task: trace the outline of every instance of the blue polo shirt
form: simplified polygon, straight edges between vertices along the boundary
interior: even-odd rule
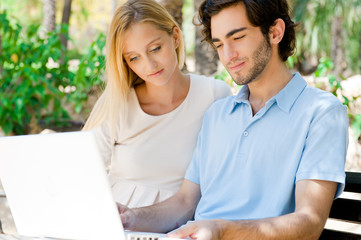
[[[342,105],[340,101],[330,93],[308,86],[302,77],[296,73],[286,87],[275,96],[271,98],[259,112],[253,116],[248,98],[249,90],[247,86],[243,87],[237,96],[232,96],[215,102],[206,112],[192,161],[189,166],[185,178],[200,185],[202,195],[195,213],[195,220],[222,218],[232,220],[255,219],[279,216],[293,212],[295,208],[295,183],[300,180],[307,179],[313,179],[337,182],[338,186],[336,197],[344,190],[345,176],[344,168],[348,139],[348,117],[346,107]]]

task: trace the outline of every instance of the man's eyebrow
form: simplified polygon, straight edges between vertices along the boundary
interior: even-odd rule
[[[239,32],[247,30],[247,27],[240,27],[242,28],[235,29],[227,33],[226,36],[227,39],[234,35],[235,34]],[[216,38],[212,38],[212,42],[214,43],[215,42],[220,42],[220,39]]]

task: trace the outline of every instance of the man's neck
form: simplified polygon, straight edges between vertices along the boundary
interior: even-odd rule
[[[250,92],[249,99],[252,109],[254,115],[261,109],[264,107],[266,102],[274,96],[278,94],[288,83],[293,77],[291,73],[287,67],[284,62],[275,61],[277,62],[270,62],[268,66],[264,70],[262,74],[256,79],[252,82],[248,84],[249,90]]]

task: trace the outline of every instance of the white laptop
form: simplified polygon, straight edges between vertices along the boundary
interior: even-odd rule
[[[124,231],[121,222],[108,182],[104,165],[97,148],[93,134],[89,132],[72,132],[68,133],[59,133],[6,137],[0,137],[0,176],[14,221],[19,234],[24,236],[37,237],[47,237],[63,239],[86,240],[123,240],[127,239],[142,240],[149,240],[166,239],[164,234],[137,233]]]

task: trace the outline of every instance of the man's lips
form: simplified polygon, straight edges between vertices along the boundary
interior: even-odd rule
[[[245,62],[242,62],[238,63],[229,67],[231,71],[236,71],[242,68],[245,64]]]
[[[148,75],[150,77],[154,77],[160,75],[163,71],[165,69],[162,69],[158,71]]]

